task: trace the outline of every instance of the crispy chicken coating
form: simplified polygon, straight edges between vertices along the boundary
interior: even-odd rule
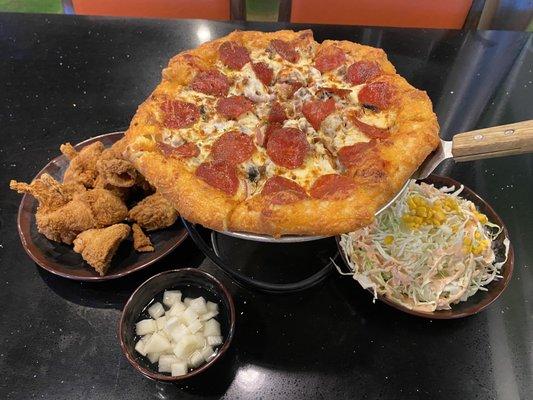
[[[74,199],[82,202],[88,205],[94,215],[95,223],[95,227],[99,228],[112,225],[122,221],[128,217],[128,211],[126,206],[122,200],[111,192],[105,189],[97,189],[92,189],[78,195],[74,195]]]
[[[89,206],[84,202],[77,200],[73,200],[53,211],[45,212],[39,209],[36,213],[36,220],[38,231],[44,235],[50,240],[71,244],[79,233],[88,229],[94,228],[96,225],[94,216]]]
[[[132,229],[134,245],[135,250],[139,252],[151,252],[155,250],[148,236],[143,232],[141,227],[137,224],[133,224]]]
[[[46,173],[41,177],[28,184],[11,180],[10,187],[20,193],[28,193],[34,196],[39,202],[36,214],[37,230],[51,240],[70,244],[79,233],[88,229],[105,227],[122,221],[128,216],[127,206],[116,196],[111,192],[104,189],[92,189],[87,191],[84,186],[78,183],[71,183],[61,184]]]
[[[51,176],[46,173],[36,179],[30,184],[25,183],[14,180],[10,180],[10,188],[20,193],[25,193],[30,194],[38,200],[39,204],[38,210],[45,211],[53,211],[71,201],[75,193],[81,193],[85,192],[85,188],[83,185],[75,183],[70,183],[62,184],[57,181]]]
[[[145,198],[141,201],[129,211],[129,219],[135,222],[147,231],[151,231],[171,226],[176,220],[178,216],[178,213],[166,199],[158,193],[156,193]]]
[[[10,183],[10,188],[20,193],[27,193],[32,195],[38,200],[39,204],[36,214],[37,230],[49,239],[70,244],[79,232],[94,227],[95,221],[93,214],[89,206],[81,201],[77,200],[73,200],[75,196],[82,195],[86,190],[84,186],[76,183],[61,184],[47,174],[43,174],[41,177],[35,180],[30,184],[18,182],[13,180]]]
[[[63,180],[64,183],[79,183],[88,188],[93,188],[98,174],[96,164],[101,155],[104,150],[104,146],[99,140],[83,148],[81,151],[77,152],[72,145],[68,143],[61,145],[60,150],[70,160],[70,164],[65,172]]]
[[[105,275],[110,265],[111,261],[117,250],[121,242],[129,236],[131,230],[129,226],[123,223],[119,223],[105,228],[97,229],[89,229],[79,234],[74,241],[74,251],[81,254],[84,260],[96,270],[101,276]]]
[[[101,177],[109,184],[118,187],[125,188],[134,186],[136,183],[138,178],[138,174],[132,163],[124,159],[114,151],[113,146],[103,151],[96,164],[99,175]]]
[[[94,189],[105,189],[111,192],[118,197],[123,201],[127,200],[131,192],[132,188],[126,187],[118,187],[111,184],[100,174],[96,177]]]

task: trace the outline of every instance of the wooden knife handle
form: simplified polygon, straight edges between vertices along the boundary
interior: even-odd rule
[[[482,129],[456,134],[452,140],[452,153],[455,161],[467,161],[527,153],[533,152],[533,119],[521,122],[504,125]]]

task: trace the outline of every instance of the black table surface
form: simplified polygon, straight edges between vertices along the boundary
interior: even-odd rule
[[[44,272],[25,254],[16,231],[16,217],[20,196],[8,189],[9,178],[27,181],[51,158],[57,155],[60,143],[73,142],[126,127],[136,109],[158,83],[161,70],[171,56],[210,37],[220,37],[235,29],[277,30],[291,25],[256,23],[231,23],[198,21],[165,21],[41,15],[0,14],[0,303],[4,312],[0,319],[0,399],[64,399],[285,398],[527,399],[533,397],[533,210],[533,157],[528,155],[441,166],[440,172],[465,183],[490,202],[506,223],[516,251],[515,274],[506,292],[489,309],[473,317],[450,321],[426,320],[403,314],[383,304],[377,303],[350,278],[332,274],[322,285],[291,295],[266,295],[234,285],[189,240],[157,265],[121,280],[101,284],[77,283]],[[430,95],[441,125],[441,136],[449,139],[454,133],[533,118],[533,35],[519,32],[376,29],[355,27],[313,26],[316,39],[347,39],[383,48],[401,75]],[[225,359],[204,375],[179,385],[156,383],[139,375],[122,355],[116,336],[117,322],[126,299],[148,277],[167,268],[194,266],[212,272],[229,286],[235,298],[238,316],[236,337]]]

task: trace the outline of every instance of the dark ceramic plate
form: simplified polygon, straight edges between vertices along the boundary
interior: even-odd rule
[[[466,317],[477,313],[483,310],[496,300],[503,292],[507,286],[511,278],[514,264],[514,253],[512,244],[509,244],[509,249],[507,261],[503,265],[500,272],[503,278],[492,282],[486,287],[488,291],[480,291],[463,302],[453,305],[451,310],[440,310],[433,312],[422,312],[409,309],[391,300],[385,296],[378,296],[379,300],[399,310],[416,316],[434,319],[452,319]],[[505,247],[503,243],[505,238],[509,238],[507,229],[501,219],[487,202],[470,189],[465,186],[460,196],[471,201],[477,206],[478,210],[486,215],[491,222],[503,227],[503,231],[493,243],[497,262],[503,261],[505,256]],[[451,178],[436,175],[432,175],[421,181],[428,183],[433,184],[437,187],[450,186],[454,186],[459,187],[461,184]],[[340,245],[340,236],[336,237],[339,251],[346,265],[348,265],[345,253]]]
[[[233,299],[227,289],[216,279],[208,273],[192,268],[186,268],[162,272],[145,281],[131,296],[124,307],[118,328],[118,336],[123,353],[134,368],[150,379],[164,381],[179,381],[199,374],[207,369],[221,358],[229,347],[234,334],[236,317]],[[208,362],[204,364],[185,375],[176,377],[157,372],[157,366],[135,351],[135,345],[138,338],[135,333],[135,325],[138,321],[149,317],[146,310],[151,301],[159,296],[167,289],[174,289],[181,290],[184,297],[197,297],[202,296],[208,301],[216,302],[219,306],[219,314],[216,318],[220,325],[224,342],[218,349],[216,356]]]
[[[102,277],[82,259],[81,255],[73,251],[72,246],[48,240],[45,236],[38,232],[35,220],[35,212],[38,204],[33,196],[25,194],[22,198],[18,214],[18,230],[24,248],[30,257],[39,265],[51,273],[74,280],[85,281],[101,281],[115,279],[145,268],[167,254],[180,244],[187,236],[187,232],[180,221],[168,228],[150,233],[150,238],[155,248],[155,252],[138,253],[134,250],[131,237],[124,241],[119,248],[106,275]],[[37,175],[36,179],[44,173],[48,173],[57,180],[61,180],[69,161],[62,155],[49,162]],[[89,139],[74,146],[78,150],[94,142],[99,140],[107,147],[113,144],[123,136],[123,132],[114,132]]]

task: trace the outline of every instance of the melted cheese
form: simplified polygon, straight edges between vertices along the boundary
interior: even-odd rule
[[[391,112],[382,112],[376,113],[362,108],[358,99],[358,93],[365,85],[350,85],[344,80],[346,65],[323,74],[314,67],[312,55],[307,49],[296,49],[300,55],[298,62],[293,64],[283,59],[274,51],[262,49],[252,49],[250,56],[254,63],[264,62],[274,73],[273,85],[267,88],[257,77],[250,63],[246,64],[240,71],[233,70],[223,65],[219,59],[213,67],[226,75],[231,82],[228,96],[236,96],[243,95],[254,102],[254,112],[249,112],[241,116],[237,121],[227,120],[216,112],[217,98],[184,87],[175,97],[201,107],[201,119],[191,127],[173,130],[165,128],[162,133],[163,141],[175,147],[189,141],[197,144],[200,150],[199,156],[185,160],[193,172],[200,163],[210,160],[211,149],[214,142],[227,131],[237,130],[255,138],[262,125],[264,131],[273,100],[281,102],[289,117],[282,126],[299,129],[306,134],[310,149],[302,167],[291,170],[274,164],[267,154],[265,148],[258,145],[250,160],[236,166],[241,182],[238,193],[242,195],[253,196],[259,194],[267,179],[276,175],[292,179],[308,191],[320,175],[338,173],[340,168],[332,157],[340,148],[369,140],[350,120],[346,115],[357,110],[363,123],[382,128],[392,128],[396,115]],[[316,94],[320,89],[331,87],[352,90],[345,98],[335,97],[338,109],[323,121],[320,128],[317,132],[302,114],[302,106],[306,102],[317,98]],[[290,99],[283,100],[282,92],[288,88],[287,82],[302,82],[306,86],[298,89]]]
[[[358,118],[363,122],[369,125],[384,129],[392,127],[394,123],[396,118],[396,114],[392,112],[387,112],[383,111],[378,113],[364,113]]]

